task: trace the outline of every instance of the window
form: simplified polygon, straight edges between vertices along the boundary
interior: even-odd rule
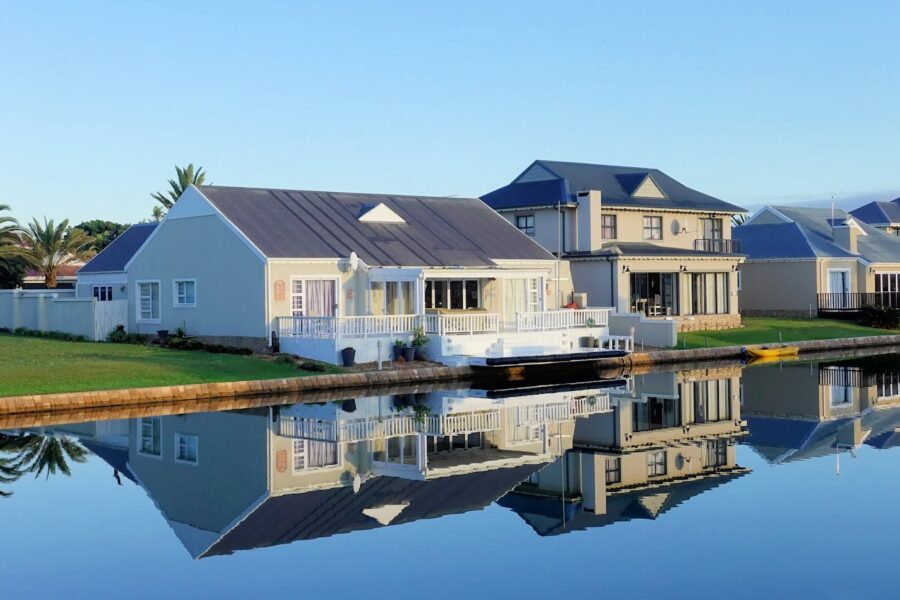
[[[621,482],[621,458],[606,458],[606,483],[607,485]]]
[[[719,380],[699,381],[693,383],[694,413],[694,423],[700,423],[726,421],[731,419],[731,382],[728,378]]]
[[[295,439],[293,442],[293,468],[294,472],[320,468],[333,467],[338,466],[338,458],[337,443],[332,442],[314,441],[302,439]]]
[[[639,432],[670,428],[681,426],[681,398],[664,398],[650,397],[644,402],[633,402],[632,407],[632,432]]]
[[[617,238],[617,216],[614,214],[603,214],[601,217],[601,238],[606,239],[613,240]]]
[[[139,434],[140,435],[138,449],[139,454],[161,458],[162,454],[161,443],[161,417],[144,417],[140,419],[138,424],[140,429]]]
[[[647,454],[647,472],[649,477],[665,476],[667,472],[667,453],[663,450],[659,450],[657,451],[652,451]]]
[[[175,433],[175,458],[176,462],[190,464],[194,465],[198,464],[198,437],[195,435],[190,435]]]
[[[728,273],[693,273],[691,277],[691,304],[692,314],[724,314],[728,312]]]
[[[535,232],[534,219],[534,215],[522,215],[516,217],[516,225],[518,229],[529,236],[533,236]]]
[[[160,285],[158,281],[148,282],[137,282],[137,295],[138,321],[149,322],[158,322],[160,318],[160,296],[159,291]]]
[[[667,316],[679,314],[678,308],[677,273],[631,273],[630,277],[631,289],[631,311],[644,313],[648,316]]]
[[[196,280],[190,279],[188,280],[175,280],[173,284],[174,298],[174,307],[196,307]]]
[[[112,300],[112,286],[94,285],[92,288],[92,297],[99,301],[103,301],[103,302]]]
[[[662,216],[645,216],[643,219],[643,239],[648,240],[662,240]]]
[[[719,240],[723,240],[723,223],[721,218],[705,218],[700,220],[702,236],[703,239]]]
[[[334,317],[337,311],[337,280],[331,279],[291,279],[291,306],[292,316],[323,317]]]
[[[481,306],[480,299],[480,285],[479,280],[425,280],[425,309],[432,309],[447,308],[455,310],[465,310],[478,308]]]
[[[717,440],[711,440],[707,442],[707,461],[706,466],[709,468],[719,467],[725,465],[727,461],[727,448],[728,442],[724,439]]]

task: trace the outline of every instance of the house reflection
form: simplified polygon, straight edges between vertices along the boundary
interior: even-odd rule
[[[147,491],[186,549],[197,558],[321,537],[480,509],[497,500],[570,447],[577,418],[611,412],[610,389],[600,384],[581,385],[492,392],[469,390],[444,391],[413,395],[372,397],[320,404],[306,404],[246,411],[167,416],[73,426],[69,430],[108,462]],[[618,381],[616,390],[628,389],[626,381]]]
[[[719,369],[673,373],[657,373],[636,377],[631,392],[611,396],[612,411],[577,421],[571,449],[553,463],[537,472],[498,503],[518,513],[539,535],[553,535],[635,519],[654,519],[690,498],[750,472],[736,464],[734,441],[744,433],[740,412],[740,369]]]
[[[744,374],[744,412],[749,424],[749,436],[743,441],[770,463],[781,463],[845,452],[851,453],[863,443],[880,449],[900,445],[900,359],[894,354],[827,362],[787,363],[776,366],[747,369]]]

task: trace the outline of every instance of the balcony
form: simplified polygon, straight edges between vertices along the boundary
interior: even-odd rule
[[[694,250],[703,252],[729,254],[737,254],[741,252],[740,240],[707,238],[694,239]]]
[[[880,308],[900,308],[900,293],[896,292],[837,292],[833,293],[817,293],[817,307],[819,315],[840,316],[856,316],[866,305]]]

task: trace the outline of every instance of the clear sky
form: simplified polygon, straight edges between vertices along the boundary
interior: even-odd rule
[[[480,195],[508,182],[535,158],[657,167],[701,191],[744,205],[872,194],[889,199],[900,187],[900,47],[897,43],[900,4],[833,2],[398,2],[172,2],[83,2],[1,2],[0,18],[0,203],[11,204],[17,217],[100,218],[131,222],[147,217],[174,164],[200,163],[216,184],[395,193]]]

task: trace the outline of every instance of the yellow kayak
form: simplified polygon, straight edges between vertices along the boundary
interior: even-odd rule
[[[771,358],[795,356],[799,353],[799,347],[793,346],[782,346],[778,347],[745,348],[745,351],[749,357],[756,358]]]
[[[767,364],[778,364],[800,360],[799,356],[795,355],[791,356],[782,356],[764,357],[760,358],[756,357],[751,357],[747,359],[746,364],[749,366],[755,366]]]

